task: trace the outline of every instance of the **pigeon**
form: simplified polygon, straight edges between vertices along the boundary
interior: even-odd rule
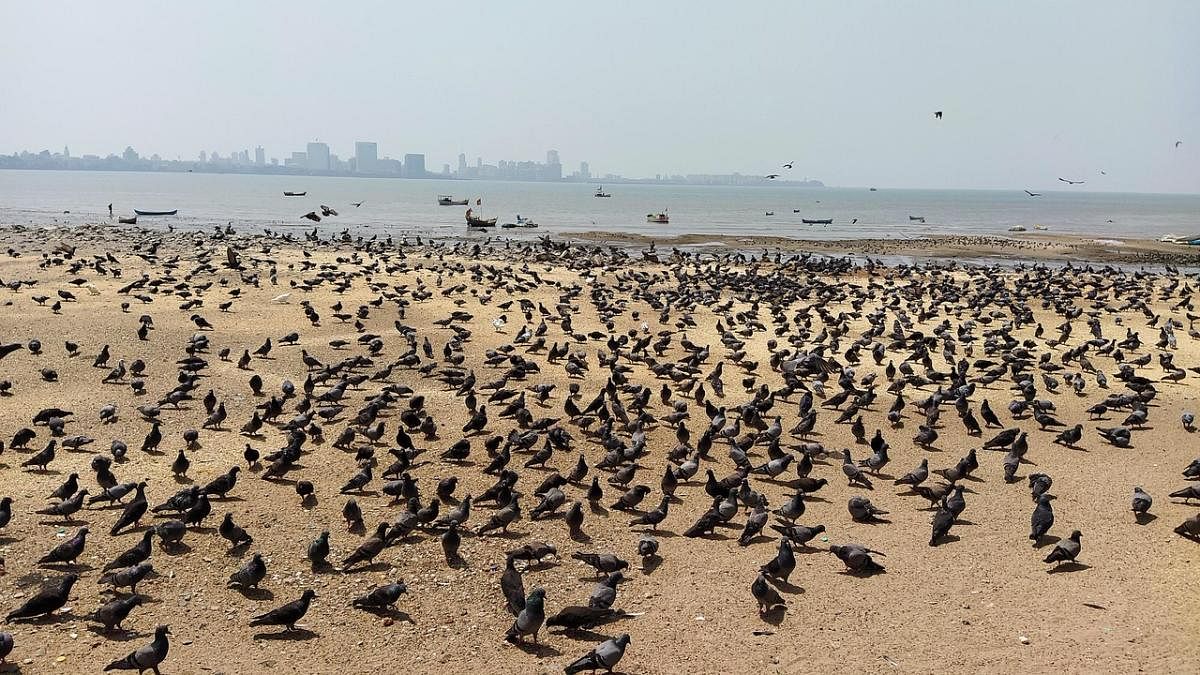
[[[161,675],[158,666],[168,657],[169,647],[169,641],[167,636],[171,634],[167,625],[158,625],[155,630],[155,637],[150,644],[139,648],[123,658],[112,662],[105,666],[104,671],[117,670],[137,670],[139,674],[146,670],[151,670],[156,675]]]
[[[82,554],[85,547],[88,529],[86,526],[79,528],[75,535],[53,547],[47,554],[38,560],[38,564],[73,563]]]
[[[776,589],[769,584],[765,576],[760,572],[756,577],[751,586],[752,595],[758,603],[760,615],[769,613],[779,608],[787,607],[785,601]]]
[[[773,578],[780,579],[786,582],[797,564],[793,552],[790,540],[781,536],[776,556],[760,568],[761,573]]]
[[[1059,541],[1049,555],[1044,559],[1044,563],[1053,563],[1060,564],[1063,562],[1074,562],[1081,549],[1081,532],[1075,529],[1067,539]]]
[[[17,619],[28,619],[50,614],[66,605],[73,585],[79,578],[77,574],[70,573],[61,577],[46,582],[38,592],[27,600],[18,608],[8,614],[6,620],[11,622]]]
[[[116,589],[129,587],[132,593],[136,594],[136,585],[153,571],[153,565],[147,561],[142,561],[128,567],[111,570],[100,577],[98,583],[108,585]]]
[[[249,623],[250,627],[263,626],[284,626],[286,632],[292,632],[296,630],[295,624],[305,616],[312,600],[318,597],[312,589],[306,589],[299,599],[292,601],[265,613],[253,617]]]
[[[229,578],[228,586],[246,589],[257,589],[258,585],[267,574],[267,568],[261,553],[255,553],[253,557],[232,573]]]
[[[1054,521],[1054,515],[1051,500],[1055,499],[1054,495],[1043,493],[1038,497],[1036,506],[1031,518],[1031,532],[1028,538],[1033,541],[1033,547],[1037,547],[1041,540],[1053,525]]]
[[[137,594],[121,596],[104,604],[95,611],[91,618],[104,626],[105,630],[125,630],[120,626],[134,608],[145,603],[145,597]]]
[[[625,632],[615,638],[607,640],[596,647],[588,653],[569,664],[564,668],[564,672],[568,675],[585,671],[605,670],[610,673],[624,655],[626,649],[630,642],[630,636]]]
[[[1134,487],[1133,491],[1132,504],[1131,510],[1137,515],[1147,514],[1153,503],[1152,497],[1140,487]]]
[[[629,563],[612,554],[600,554],[594,553],[574,552],[571,557],[584,563],[594,568],[598,575],[609,574],[629,567]]]
[[[366,594],[358,597],[352,602],[352,606],[356,608],[371,611],[384,611],[391,610],[400,597],[407,591],[407,587],[403,581],[399,581],[375,587]]]
[[[512,625],[506,634],[506,640],[512,643],[524,642],[524,637],[531,635],[535,644],[537,643],[538,634],[545,620],[544,606],[545,590],[540,587],[535,587],[526,598],[524,606],[517,615]]]
[[[389,525],[385,522],[381,522],[377,527],[373,535],[364,540],[353,552],[342,561],[342,570],[347,570],[360,563],[369,563],[384,549]]]
[[[851,574],[872,574],[884,572],[885,568],[871,558],[871,554],[884,555],[880,552],[869,549],[858,544],[850,544],[841,545],[831,545],[828,551],[839,558]]]

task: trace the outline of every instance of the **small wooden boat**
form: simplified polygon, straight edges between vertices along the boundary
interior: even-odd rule
[[[137,215],[130,217],[118,217],[118,222],[121,224],[126,224],[135,225],[137,222]]]
[[[139,210],[135,209],[135,214],[141,216],[172,216],[177,214],[177,210],[163,211],[155,211]]]
[[[669,223],[669,219],[668,215],[665,211],[655,214],[647,214],[646,218],[648,222],[652,223],[665,224]]]
[[[771,216],[775,215],[773,211],[767,211],[766,213],[765,211],[765,216]]]
[[[802,219],[802,223],[808,225],[827,225],[832,224],[833,220],[831,219]]]
[[[925,223],[925,217],[921,216],[912,216],[908,216],[909,221],[919,222],[921,223]]]
[[[604,193],[602,185],[596,189],[594,196],[598,198],[607,198],[611,197],[611,193]]]
[[[487,219],[475,217],[472,209],[468,209],[465,215],[466,222],[468,228],[490,228],[496,226],[497,219],[495,218]]]
[[[286,197],[301,197],[306,196],[307,192],[305,191],[298,192],[288,191],[284,191],[283,194]]]
[[[467,205],[469,201],[468,199],[455,200],[451,195],[439,195],[438,200],[438,204],[442,206],[458,206]]]
[[[876,192],[877,190],[877,188],[872,187],[868,189],[870,190],[868,191],[872,192]]]

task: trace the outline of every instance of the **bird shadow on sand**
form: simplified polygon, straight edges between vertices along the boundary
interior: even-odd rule
[[[554,647],[544,643],[518,642],[516,643],[510,643],[517,649],[528,654],[536,656],[539,658],[548,658],[561,656],[562,652]]]
[[[947,534],[937,539],[935,543],[930,545],[935,547],[958,542],[962,539],[959,536],[951,534]]]
[[[1052,535],[1043,535],[1033,546],[1036,548],[1043,548],[1047,546],[1051,546],[1058,543],[1061,539],[1060,537]]]
[[[1073,561],[1071,562],[1063,563],[1055,566],[1047,570],[1047,574],[1054,574],[1075,572],[1090,569],[1090,565],[1083,563]]]
[[[164,544],[159,547],[166,555],[173,557],[184,555],[193,551],[193,548],[189,545],[183,542],[179,542],[172,544]]]
[[[1149,513],[1139,513],[1135,515],[1135,522],[1139,525],[1146,525],[1158,519],[1156,515]]]
[[[69,611],[68,612],[56,613],[30,618],[17,618],[10,621],[10,623],[14,623],[38,626],[54,625],[62,623],[78,621],[80,618]]]
[[[87,521],[81,520],[74,518],[70,518],[65,520],[61,519],[49,520],[42,520],[38,522],[39,525],[50,526],[67,526],[74,527],[87,524]]]
[[[392,567],[388,563],[381,561],[376,561],[364,566],[356,566],[349,569],[342,569],[341,574],[357,574],[365,572],[382,572],[390,569]]]
[[[275,594],[270,589],[258,588],[250,588],[238,586],[232,587],[244,597],[253,600],[265,601],[274,600]]]
[[[40,563],[38,568],[49,570],[64,572],[71,572],[79,574],[95,570],[95,567],[86,563],[74,562],[69,564],[55,563]]]
[[[652,574],[661,566],[663,559],[661,555],[655,554],[644,558],[641,569],[642,573],[648,576]]]
[[[147,635],[127,628],[121,629],[116,628],[110,629],[100,625],[89,625],[86,629],[90,632],[109,641],[122,642],[126,642]]]
[[[257,640],[299,641],[306,641],[320,636],[320,634],[306,628],[298,628],[292,631],[285,630],[277,632],[262,632],[254,634],[253,638]]]
[[[593,540],[591,536],[586,533],[582,531],[575,531],[570,533],[570,538],[574,541],[578,543],[591,543]]]
[[[804,588],[787,581],[774,577],[767,577],[767,580],[776,588],[783,593],[795,595],[803,594],[806,592]]]
[[[760,613],[760,617],[764,622],[777,627],[782,623],[787,614],[787,609],[784,605],[779,607],[776,607],[765,613]]]
[[[417,624],[408,613],[394,608],[359,608],[364,611],[380,618],[390,618],[394,621],[399,622],[405,622],[415,626]]]

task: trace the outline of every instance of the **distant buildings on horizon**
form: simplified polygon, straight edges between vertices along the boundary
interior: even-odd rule
[[[23,152],[0,156],[0,169],[31,169],[189,172],[281,174],[479,180],[558,182],[649,183],[707,185],[779,185],[799,187],[823,187],[820,181],[791,181],[769,180],[762,176],[739,174],[659,174],[652,178],[628,178],[615,174],[593,175],[588,161],[581,161],[577,170],[565,174],[558,150],[547,150],[544,162],[500,160],[495,164],[485,164],[481,156],[468,165],[466,153],[459,153],[456,170],[443,163],[440,174],[427,171],[425,154],[405,153],[402,160],[379,156],[378,143],[371,141],[357,141],[354,146],[354,155],[344,160],[330,151],[329,145],[318,140],[306,144],[304,151],[293,151],[281,161],[274,156],[268,161],[265,150],[261,145],[255,147],[252,158],[249,150],[234,150],[223,156],[219,151],[200,151],[196,160],[166,160],[156,154],[144,158],[129,145],[121,154],[72,156],[68,146],[59,154],[44,150],[38,153]]]

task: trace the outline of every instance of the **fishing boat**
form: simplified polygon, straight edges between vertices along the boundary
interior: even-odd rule
[[[832,224],[833,220],[831,219],[802,219],[802,223],[808,225],[827,225]]]
[[[773,216],[775,215],[773,211],[766,211],[765,214],[765,216]]]
[[[485,228],[496,227],[497,218],[486,219],[473,216],[473,209],[469,208],[466,212],[465,217],[468,228]]]
[[[538,223],[535,222],[530,219],[517,215],[515,223],[506,223],[500,226],[505,229],[512,229],[517,228],[530,229],[539,227]]]
[[[298,192],[288,191],[284,191],[283,194],[286,197],[301,197],[306,196],[307,192],[305,191]]]
[[[669,223],[669,218],[667,213],[665,210],[656,214],[647,214],[646,218],[647,222],[654,223],[665,224]]]
[[[605,193],[602,186],[599,186],[595,192],[594,196],[598,198],[607,198],[611,197],[611,193]]]
[[[139,210],[135,209],[134,211],[136,215],[143,216],[173,216],[177,214],[177,210],[161,211],[157,211]]]
[[[125,224],[136,225],[137,221],[137,215],[130,217],[118,217],[118,222],[121,224]]]
[[[450,195],[439,195],[438,200],[438,204],[441,206],[458,206],[467,205],[470,201],[467,199],[456,200]]]
[[[908,216],[909,221],[919,222],[921,223],[925,223],[925,217],[921,216],[912,216]]]
[[[868,191],[872,192],[876,192],[878,188],[872,187],[868,189],[870,190]]]

